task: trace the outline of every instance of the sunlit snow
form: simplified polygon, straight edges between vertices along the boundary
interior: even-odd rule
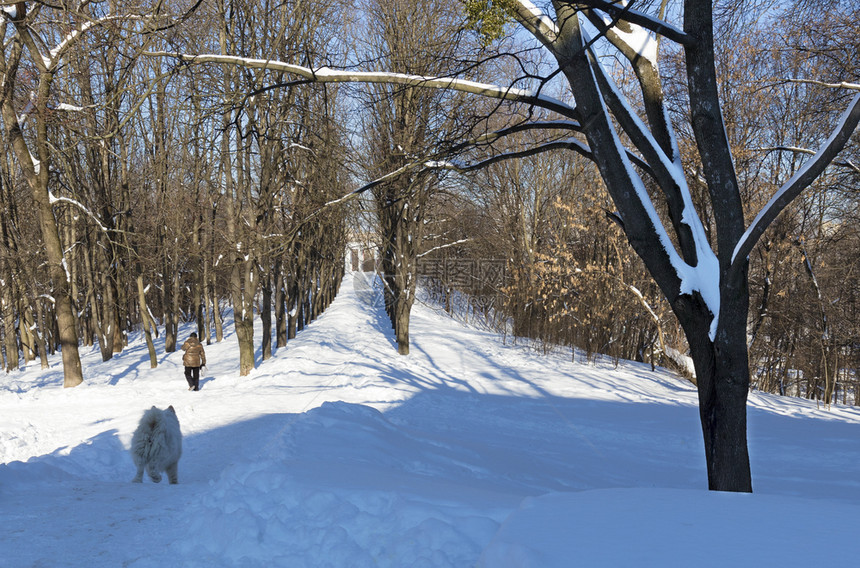
[[[0,567],[139,567],[349,567],[790,566],[852,566],[856,561],[856,525],[860,510],[860,412],[848,407],[818,408],[814,402],[753,393],[750,400],[750,440],[755,495],[707,493],[695,390],[691,384],[665,371],[634,363],[588,362],[564,352],[545,355],[520,345],[506,345],[497,333],[463,325],[419,301],[413,310],[410,356],[399,356],[377,286],[361,274],[347,276],[332,307],[273,356],[246,377],[238,377],[239,356],[231,321],[226,321],[224,342],[207,346],[200,392],[189,392],[182,374],[182,351],[165,355],[163,335],[157,342],[159,367],[151,371],[143,337],[134,336],[128,349],[103,363],[97,347],[82,350],[85,384],[64,390],[59,355],[44,372],[36,362],[0,378]],[[135,470],[127,449],[138,418],[151,406],[175,406],[185,438],[177,485],[130,482]],[[197,325],[190,322],[181,328],[183,340]]]

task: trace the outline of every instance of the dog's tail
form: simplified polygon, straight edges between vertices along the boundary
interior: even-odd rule
[[[134,449],[135,453],[142,458],[144,462],[148,462],[153,453],[160,444],[163,444],[165,435],[164,429],[161,423],[162,420],[161,411],[154,407],[144,413],[140,423],[139,430]]]

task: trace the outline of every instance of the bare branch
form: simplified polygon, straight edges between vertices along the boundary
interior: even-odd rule
[[[567,138],[567,139],[549,142],[523,150],[503,153],[475,163],[460,163],[448,160],[423,162],[427,169],[448,170],[463,173],[474,171],[485,168],[493,164],[511,159],[527,157],[558,149],[566,149],[575,151],[590,160],[594,160],[591,151],[585,143],[575,138]]]
[[[563,130],[581,132],[581,126],[578,121],[566,120],[557,120],[555,121],[523,122],[495,131],[487,133],[477,137],[452,146],[447,153],[452,154],[456,154],[468,149],[474,148],[483,145],[490,145],[507,136],[523,132],[538,130]]]

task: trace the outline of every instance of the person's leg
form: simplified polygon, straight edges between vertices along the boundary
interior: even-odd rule
[[[193,370],[193,390],[198,392],[199,388],[199,383],[200,367],[194,367]]]
[[[185,366],[184,369],[185,377],[188,384],[190,390],[194,388],[194,384],[192,376],[192,367]]]

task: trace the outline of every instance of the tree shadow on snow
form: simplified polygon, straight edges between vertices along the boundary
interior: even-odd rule
[[[547,395],[524,396],[480,393],[454,384],[430,384],[419,377],[402,372],[387,378],[396,388],[398,381],[407,381],[414,395],[382,412],[365,405],[333,401],[299,414],[269,414],[185,436],[179,470],[179,484],[206,486],[232,469],[251,471],[264,465],[309,487],[354,488],[386,492],[402,491],[426,497],[468,501],[471,497],[490,494],[505,495],[514,500],[554,492],[626,487],[706,488],[706,479],[697,408],[681,405],[597,400]],[[855,426],[838,424],[835,430],[845,436],[811,454],[828,437],[768,438],[769,455],[753,461],[766,486],[778,491],[801,488],[819,496],[860,498],[860,450],[845,445]],[[117,429],[108,429],[72,448],[61,448],[49,454],[0,466],[0,492],[14,491],[17,486],[68,482],[129,483],[136,469]],[[753,413],[753,422],[767,427],[767,432],[797,431],[810,423],[804,418]],[[835,452],[837,442],[846,460],[821,460],[822,454]],[[779,469],[780,454],[791,455],[792,468]]]

